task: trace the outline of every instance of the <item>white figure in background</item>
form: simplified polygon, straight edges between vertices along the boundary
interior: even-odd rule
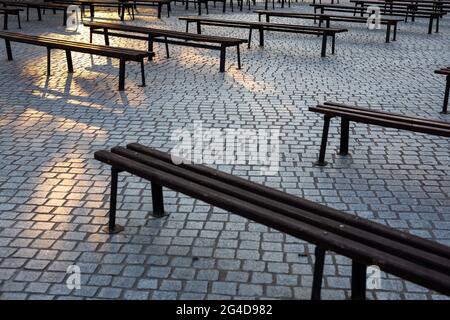
[[[368,7],[367,8],[367,13],[369,13],[369,17],[368,17],[366,25],[370,30],[379,29],[381,28],[381,18],[380,7],[376,6],[370,6]]]
[[[70,5],[67,9],[67,14],[66,29],[67,31],[76,32],[78,31],[78,28],[81,24],[81,11],[79,6],[74,5]]]
[[[372,265],[367,267],[367,276],[366,285],[367,289],[372,290],[377,289],[381,289],[381,271],[379,267],[375,265]]]

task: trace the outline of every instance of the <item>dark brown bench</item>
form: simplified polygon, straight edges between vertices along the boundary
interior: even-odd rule
[[[142,86],[145,86],[144,58],[154,53],[139,50],[119,48],[65,40],[61,39],[47,37],[0,31],[0,38],[4,39],[5,42],[8,60],[13,60],[12,53],[11,42],[30,44],[47,48],[47,75],[50,76],[51,66],[51,50],[56,49],[65,51],[66,55],[68,70],[69,73],[73,73],[72,51],[120,59],[119,70],[119,90],[124,90],[125,86],[125,63],[128,61],[135,61],[141,63]]]
[[[322,166],[326,166],[325,156],[327,144],[330,120],[335,117],[341,118],[340,147],[339,155],[348,155],[349,135],[349,122],[355,122],[410,131],[445,137],[450,137],[450,123],[441,121],[411,117],[400,114],[377,111],[338,103],[326,102],[315,107],[310,107],[309,110],[324,115],[324,122],[322,138],[320,149],[319,158],[315,165]]]
[[[129,144],[126,148],[120,147],[95,152],[94,158],[111,166],[111,188],[109,218],[108,224],[103,230],[108,233],[117,233],[125,228],[116,223],[118,180],[119,173],[126,172],[151,182],[151,189],[153,210],[152,214],[156,217],[164,216],[163,188],[167,188],[256,222],[291,236],[316,245],[314,273],[311,298],[320,300],[325,255],[328,250],[352,259],[351,283],[352,299],[366,299],[366,271],[368,266],[375,265],[386,272],[444,294],[450,295],[450,247],[431,241],[349,214],[216,170],[203,165],[189,164],[176,165],[172,162],[171,155],[139,144]]]
[[[2,8],[0,8],[0,14],[3,14],[4,18],[4,25],[3,29],[6,30],[8,30],[8,26],[9,16],[16,16],[17,18],[19,30],[21,28],[20,13],[23,9]]]
[[[367,18],[344,15],[318,14],[305,13],[289,12],[266,10],[255,10],[254,12],[258,14],[259,21],[261,21],[261,17],[265,15],[266,22],[270,22],[270,17],[294,18],[314,20],[314,22],[319,21],[319,25],[320,27],[324,21],[326,27],[330,28],[330,21],[341,22],[360,23],[367,24]],[[403,21],[402,19],[388,18],[382,18],[379,23],[386,26],[386,36],[385,40],[388,44],[390,41],[391,28],[393,30],[393,35],[392,40],[395,41],[397,37],[397,26],[399,22]]]
[[[432,11],[428,12],[420,11],[412,11],[399,9],[395,9],[390,10],[388,9],[380,8],[380,12],[383,17],[389,16],[390,17],[404,17],[406,23],[410,16],[413,22],[417,18],[424,18],[429,19],[428,30],[428,34],[432,33],[433,26],[433,22],[436,21],[435,28],[435,33],[439,32],[439,19],[447,13],[443,12],[436,12]],[[310,5],[314,7],[314,14],[318,11],[323,15],[325,11],[338,12],[347,12],[355,14],[359,13],[361,17],[371,14],[367,12],[367,7],[348,6],[342,5],[315,4]]]
[[[335,54],[335,40],[336,34],[340,33],[347,32],[347,29],[337,28],[321,28],[312,26],[308,26],[288,24],[280,24],[261,22],[255,22],[206,18],[200,17],[187,16],[185,17],[179,17],[180,20],[186,21],[186,32],[188,32],[190,23],[195,23],[197,27],[197,33],[201,34],[201,25],[249,29],[248,47],[250,48],[252,33],[253,30],[258,30],[259,34],[259,45],[264,47],[264,32],[267,31],[282,32],[304,34],[322,36],[321,56],[325,58],[326,54],[327,40],[330,36],[332,40],[332,54]]]
[[[443,68],[435,71],[436,74],[445,75],[446,77],[446,84],[444,98],[443,108],[441,112],[441,113],[446,114],[448,113],[449,94],[450,90],[450,67],[446,67],[448,68]]]
[[[360,7],[377,6],[384,9],[384,12],[388,13],[395,9],[406,10],[413,14],[413,13],[418,11],[429,12],[435,12],[448,13],[449,5],[439,1],[431,2],[424,2],[411,0],[408,2],[401,2],[389,0],[388,1],[372,0],[350,0],[350,3],[354,3],[355,7]]]
[[[170,5],[171,0],[135,0],[137,1],[129,0],[106,0],[102,1],[98,0],[45,0],[47,1],[51,1],[55,3],[61,3],[68,4],[77,5],[81,7],[82,15],[85,16],[85,8],[88,7],[89,9],[91,19],[95,18],[96,8],[100,7],[109,8],[117,8],[119,17],[121,21],[124,21],[125,11],[128,10],[128,13],[134,21],[135,11],[136,6],[157,6],[158,10],[158,18],[161,18],[162,12],[162,8],[165,4],[167,8],[167,13],[169,17]]]
[[[155,42],[164,43],[166,46],[166,54],[169,59],[169,49],[168,44],[169,44],[216,50],[220,51],[220,73],[225,71],[226,48],[231,47],[236,47],[238,63],[238,68],[241,69],[240,49],[240,45],[247,42],[247,40],[235,38],[221,37],[196,34],[178,31],[144,27],[110,23],[98,22],[91,22],[85,21],[84,25],[90,28],[90,40],[92,43],[92,34],[100,34],[104,35],[105,44],[109,46],[109,36],[114,36],[147,41],[149,52],[153,52],[153,45]]]

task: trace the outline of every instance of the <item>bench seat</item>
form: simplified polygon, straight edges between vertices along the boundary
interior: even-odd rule
[[[14,1],[8,1],[0,0],[0,5],[3,5],[5,7],[13,7],[26,8],[26,20],[29,21],[29,13],[30,9],[36,9],[38,16],[38,20],[41,21],[42,17],[43,10],[47,9],[55,11],[63,11],[63,25],[66,26],[67,20],[67,5],[52,3],[48,3],[41,1],[22,1],[18,2]]]
[[[403,21],[407,22],[410,16],[412,21],[415,21],[415,18],[424,18],[429,19],[428,30],[428,34],[432,34],[433,25],[434,21],[436,22],[435,27],[435,33],[439,32],[439,21],[447,12],[438,12],[432,11],[428,12],[424,11],[415,11],[392,8],[394,9],[385,9],[380,7],[380,12],[385,18],[386,16],[393,17],[403,17],[406,19]],[[359,12],[361,17],[370,14],[367,11],[367,7],[355,6],[338,5],[316,4],[311,4],[314,8],[314,14],[319,10],[322,15],[325,11],[338,12],[346,12],[353,13],[354,17]]]
[[[326,102],[323,104],[309,108],[310,111],[322,114],[324,115],[324,123],[319,158],[315,165],[324,166],[327,164],[325,158],[330,120],[335,117],[341,118],[340,147],[339,155],[348,155],[349,135],[349,122],[355,122],[392,128],[445,137],[450,137],[450,123],[441,121],[405,116],[400,114],[384,112],[337,103]]]
[[[51,50],[55,49],[64,50],[66,54],[68,69],[69,74],[73,72],[73,67],[71,53],[72,51],[91,54],[119,59],[120,60],[119,75],[119,90],[124,90],[125,76],[125,61],[131,61],[140,62],[141,64],[142,85],[145,86],[144,64],[144,58],[154,54],[145,51],[113,47],[72,41],[48,37],[8,32],[2,31],[0,35],[5,41],[8,60],[13,60],[12,55],[11,42],[15,42],[28,44],[45,47],[47,48],[47,75],[50,76],[51,66]]]
[[[231,47],[236,47],[238,62],[238,68],[241,69],[240,49],[240,45],[248,41],[244,39],[224,37],[196,34],[179,31],[154,28],[99,22],[91,22],[85,21],[84,25],[90,28],[90,40],[92,43],[92,34],[103,34],[105,39],[105,44],[109,46],[109,36],[113,36],[129,38],[140,40],[148,41],[148,48],[149,52],[153,52],[153,46],[154,42],[166,43],[166,54],[169,59],[169,49],[168,44],[186,46],[216,50],[220,50],[220,73],[225,71],[226,48]],[[110,31],[118,31],[121,33],[115,32]]]
[[[316,259],[311,299],[320,299],[320,295],[325,255],[326,251],[332,251],[352,259],[352,299],[364,299],[366,288],[366,267],[375,264],[382,270],[444,294],[450,294],[450,248],[446,246],[405,233],[325,206],[201,165],[189,164],[176,165],[172,161],[171,155],[139,144],[130,144],[125,148],[120,146],[95,152],[94,158],[111,166],[111,190],[109,220],[108,224],[103,230],[108,233],[115,233],[123,231],[123,227],[116,223],[118,176],[120,172],[127,172],[151,182],[153,216],[160,217],[164,215],[163,187],[176,191],[232,213],[262,224],[281,232],[316,245]]]

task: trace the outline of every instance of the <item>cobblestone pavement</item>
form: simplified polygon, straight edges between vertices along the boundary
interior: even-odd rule
[[[332,122],[329,152],[330,165],[324,168],[312,167],[319,149],[322,121],[318,115],[308,112],[307,108],[325,100],[354,103],[383,110],[450,121],[450,116],[440,115],[444,89],[444,77],[433,74],[434,70],[450,63],[450,19],[444,18],[439,34],[427,35],[427,20],[399,25],[398,41],[384,44],[384,30],[369,31],[362,25],[334,24],[349,28],[349,33],[337,35],[337,55],[320,58],[320,38],[304,35],[268,33],[265,48],[259,48],[256,43],[242,51],[243,67],[238,71],[234,50],[229,50],[225,74],[218,73],[218,51],[171,46],[171,57],[166,59],[163,45],[157,45],[155,61],[146,63],[147,87],[140,87],[139,65],[130,63],[127,72],[126,92],[117,92],[118,61],[74,53],[75,74],[67,76],[64,53],[55,51],[52,75],[46,79],[46,49],[13,43],[14,61],[7,62],[4,44],[0,46],[0,299],[72,299],[91,298],[158,299],[249,299],[269,298],[309,299],[312,280],[313,246],[239,217],[170,191],[164,193],[169,215],[157,220],[150,215],[151,203],[149,184],[123,173],[120,180],[118,219],[127,229],[122,233],[110,237],[100,231],[107,220],[109,193],[109,168],[92,159],[94,151],[136,141],[168,152],[174,144],[170,137],[175,128],[191,128],[194,120],[202,120],[204,128],[281,128],[281,158],[279,174],[265,177],[252,165],[218,165],[220,169],[417,235],[450,245],[450,180],[448,139],[358,124],[351,129],[351,157],[337,157],[338,122]],[[349,299],[349,259],[329,254],[325,267],[324,299]],[[381,289],[368,291],[370,299],[444,299],[440,295],[383,273]],[[42,21],[23,22],[23,32],[89,41],[86,28],[78,36],[65,31],[60,16],[47,13]],[[178,4],[171,18],[156,19],[154,9],[141,10],[134,23],[184,30],[185,25],[176,18],[187,13]],[[81,289],[69,290],[66,285],[68,265],[81,267]],[[205,33],[246,38],[247,32],[239,30],[204,27]],[[114,38],[111,45],[145,49],[145,42]],[[228,18],[256,20],[257,15],[245,11],[224,14]],[[307,5],[295,4],[290,11],[310,10]],[[210,17],[223,17],[219,7],[210,11]],[[102,36],[94,36],[95,42],[102,43]],[[101,13],[103,19],[113,14]],[[11,31],[17,31],[13,20]]]

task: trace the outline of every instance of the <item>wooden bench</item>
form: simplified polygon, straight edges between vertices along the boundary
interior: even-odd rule
[[[226,49],[229,47],[236,47],[237,52],[238,68],[241,69],[240,49],[240,45],[247,42],[247,40],[235,38],[221,37],[195,34],[191,33],[169,30],[136,26],[98,22],[86,22],[85,20],[84,25],[90,28],[90,40],[92,44],[92,34],[100,34],[104,35],[105,44],[109,46],[109,36],[114,36],[140,40],[148,41],[148,48],[149,52],[153,52],[153,46],[155,42],[165,43],[166,47],[166,55],[169,59],[169,49],[168,44],[172,44],[177,45],[216,50],[220,51],[220,72],[225,72]],[[111,30],[121,32],[111,32]]]
[[[96,7],[113,8],[117,8],[119,17],[121,21],[124,21],[125,11],[128,10],[128,13],[134,21],[135,7],[140,6],[157,6],[158,10],[158,18],[161,18],[162,12],[162,8],[165,4],[167,8],[167,13],[169,17],[170,5],[171,0],[135,0],[137,1],[129,0],[103,0],[105,1],[97,0],[45,0],[47,1],[51,1],[56,3],[60,3],[76,5],[80,6],[82,11],[82,15],[85,16],[85,8],[88,7],[89,9],[91,19],[95,18]]]
[[[259,20],[260,22],[262,16],[265,16],[266,22],[270,22],[270,17],[294,18],[315,20],[313,21],[319,20],[319,25],[320,27],[324,21],[326,27],[330,28],[330,21],[341,22],[360,23],[367,24],[367,18],[342,15],[318,14],[305,13],[287,12],[267,10],[255,10],[254,12],[258,14]],[[402,19],[388,18],[382,18],[379,23],[386,26],[386,43],[390,42],[391,29],[393,29],[393,36],[392,40],[395,41],[397,33],[397,26],[399,22],[403,21]]]
[[[435,73],[438,74],[445,75],[446,77],[446,85],[444,97],[443,109],[442,109],[441,113],[446,114],[448,113],[449,94],[450,90],[450,67],[446,67],[448,68],[444,68],[437,70],[435,70]]]
[[[313,35],[322,36],[321,57],[326,57],[327,38],[331,36],[332,42],[332,54],[335,54],[335,37],[337,33],[347,32],[347,29],[337,28],[322,28],[311,26],[307,26],[288,24],[278,24],[262,22],[255,22],[241,21],[217,19],[187,16],[188,17],[179,17],[180,20],[186,21],[186,32],[188,32],[190,23],[196,23],[197,27],[197,33],[201,34],[201,25],[249,29],[248,47],[250,48],[252,32],[255,29],[259,31],[259,45],[264,47],[264,31],[284,32],[291,33],[308,34]]]
[[[171,0],[126,0],[127,3],[132,3],[134,7],[135,6],[156,6],[157,8],[157,17],[160,18],[162,17],[162,10],[163,6],[166,6],[167,12],[167,17],[170,17],[171,5]]]
[[[17,7],[26,9],[26,18],[29,22],[29,13],[30,9],[36,9],[38,16],[38,20],[41,21],[42,19],[42,10],[49,9],[55,11],[63,11],[63,25],[66,26],[67,18],[67,6],[60,4],[48,3],[37,1],[22,1],[18,2],[12,1],[0,1],[0,5],[2,5],[5,7]]]
[[[4,25],[3,29],[6,30],[8,30],[8,24],[9,16],[11,16],[12,15],[17,17],[18,25],[19,29],[21,29],[20,12],[24,10],[22,9],[3,8],[0,8],[0,14],[3,14],[4,18]]]
[[[66,53],[67,64],[69,73],[73,73],[72,51],[76,52],[85,53],[119,59],[119,90],[124,90],[125,86],[125,63],[128,61],[133,61],[140,62],[141,66],[142,86],[145,86],[144,58],[149,56],[151,53],[144,51],[112,47],[79,42],[70,41],[61,39],[39,36],[0,31],[0,38],[4,38],[5,42],[8,60],[12,60],[11,42],[30,44],[47,48],[47,75],[50,76],[51,66],[51,50],[55,49],[64,50]]]
[[[153,214],[156,218],[164,215],[163,187],[167,188],[256,222],[291,236],[316,245],[312,299],[320,299],[320,295],[326,251],[331,251],[352,259],[352,273],[351,286],[353,299],[364,299],[366,295],[366,267],[375,264],[382,270],[441,293],[450,295],[450,248],[446,246],[349,214],[219,171],[202,165],[188,164],[175,165],[172,161],[171,155],[139,144],[129,144],[126,148],[120,147],[95,152],[94,158],[111,166],[111,187],[109,220],[108,224],[103,230],[108,233],[116,233],[124,230],[123,226],[116,224],[118,178],[119,172],[126,172],[151,182]]]
[[[433,22],[436,21],[435,33],[439,32],[439,22],[440,18],[444,16],[446,12],[434,12],[412,11],[396,9],[391,10],[382,8],[380,8],[380,12],[384,18],[386,16],[395,17],[405,17],[405,22],[407,22],[410,16],[413,22],[417,18],[424,18],[429,19],[428,30],[428,34],[432,33],[433,26]],[[314,4],[310,5],[314,7],[314,14],[319,10],[322,15],[325,11],[338,12],[347,12],[355,14],[359,12],[361,17],[369,14],[366,7],[349,6],[341,5]]]
[[[309,108],[310,111],[320,113],[324,115],[324,122],[322,138],[320,149],[319,158],[315,165],[322,166],[326,166],[325,156],[327,144],[329,127],[331,118],[337,117],[341,117],[340,144],[340,148],[339,155],[348,155],[349,135],[349,124],[351,121],[361,123],[381,126],[439,136],[450,137],[450,123],[434,120],[411,117],[400,114],[375,111],[369,109],[337,103],[325,102],[324,104]]]

